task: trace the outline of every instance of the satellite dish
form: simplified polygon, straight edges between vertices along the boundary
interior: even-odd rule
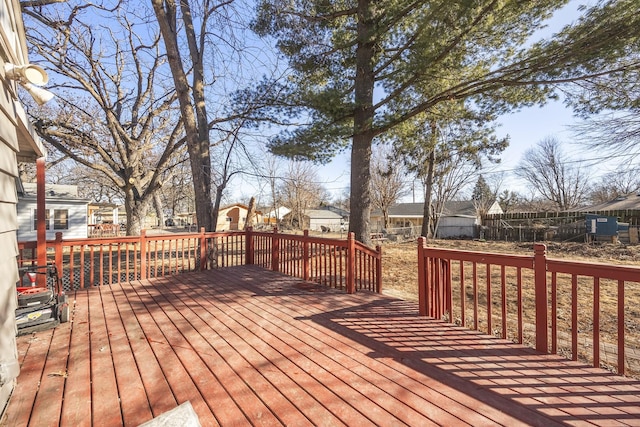
[[[5,63],[5,76],[10,79],[17,80],[22,83],[29,83],[38,86],[44,86],[48,81],[48,76],[45,70],[39,66],[31,64],[19,66],[9,63]]]

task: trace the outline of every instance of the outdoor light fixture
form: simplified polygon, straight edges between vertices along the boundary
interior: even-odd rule
[[[45,70],[41,67],[33,64],[21,65],[20,66],[9,63],[5,63],[5,77],[12,80],[16,80],[32,97],[38,105],[42,105],[50,100],[54,97],[54,94],[44,89],[37,87],[45,85],[48,81],[48,76]]]

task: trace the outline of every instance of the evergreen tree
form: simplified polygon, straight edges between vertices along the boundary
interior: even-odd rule
[[[285,117],[294,119],[286,124],[297,124],[272,140],[271,147],[275,153],[323,161],[345,148],[351,148],[351,229],[359,240],[369,243],[370,183],[370,159],[373,140],[399,125],[431,111],[436,105],[457,100],[473,100],[474,108],[496,114],[521,106],[544,102],[553,93],[554,85],[595,75],[602,75],[636,65],[638,60],[618,62],[632,43],[638,43],[637,30],[639,26],[638,0],[607,1],[585,10],[582,18],[552,39],[529,45],[527,41],[552,13],[567,3],[563,0],[515,1],[388,0],[383,2],[371,0],[311,0],[303,2],[284,0],[260,0],[254,28],[261,35],[274,37],[292,68],[283,83],[264,81],[257,90],[272,98],[275,116],[281,124]]]

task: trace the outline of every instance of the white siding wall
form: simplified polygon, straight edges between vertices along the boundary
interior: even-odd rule
[[[477,228],[477,218],[460,216],[461,217],[442,217],[439,222],[436,237],[439,238],[474,238],[478,237]]]
[[[321,231],[322,226],[329,228],[333,232],[340,232],[341,220],[340,218],[309,218],[310,225],[309,223],[309,229],[313,231]]]
[[[49,224],[49,228],[47,231],[47,240],[54,240],[56,232],[63,232],[63,239],[82,238],[87,238],[87,203],[83,202],[77,203],[46,200],[46,209],[50,211]],[[21,199],[18,203],[18,231],[17,235],[18,241],[35,241],[37,237],[37,233],[34,227],[34,218],[36,206],[35,201]],[[54,229],[54,210],[68,210],[68,229]]]

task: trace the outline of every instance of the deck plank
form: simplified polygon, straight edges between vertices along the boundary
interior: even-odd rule
[[[33,408],[31,423],[40,426],[58,426],[61,412],[65,382],[67,375],[67,363],[69,352],[69,343],[70,323],[65,323],[60,325],[53,330],[53,334],[45,360],[45,364],[37,396]]]
[[[86,292],[69,295],[71,315],[70,348],[67,370],[67,377],[60,421],[62,427],[87,426],[91,424],[91,368],[90,364],[89,335],[88,296]]]
[[[111,289],[114,297],[118,302],[118,307],[124,331],[134,357],[147,398],[148,404],[152,413],[153,418],[176,407],[177,403],[166,378],[159,365],[147,338],[121,285],[114,285]]]
[[[217,425],[217,421],[204,400],[195,383],[202,372],[198,366],[184,365],[178,355],[182,350],[171,345],[167,336],[172,332],[163,330],[162,318],[164,314],[149,296],[145,295],[141,285],[137,282],[136,286],[122,287],[141,326],[159,365],[171,388],[172,393],[178,405],[189,400],[198,414],[203,425]]]
[[[198,306],[190,306],[180,302],[180,298],[185,298],[187,294],[171,294],[171,283],[166,287],[167,279],[154,281],[153,285],[143,281],[143,286],[148,293],[163,309],[166,314],[161,325],[170,345],[181,350],[180,359],[189,366],[190,371],[197,366],[197,384],[209,406],[215,414],[220,402],[207,394],[206,390],[212,387],[224,389],[229,396],[244,414],[250,419],[258,419],[263,423],[270,425],[279,423],[278,419],[241,379],[233,370],[229,369],[224,359],[217,354],[217,349],[206,341],[202,335],[203,331],[196,329],[189,319],[194,317],[193,309]]]
[[[100,288],[88,290],[89,339],[91,382],[91,425],[99,424],[117,426],[123,423],[112,353]]]
[[[126,333],[118,306],[113,292],[116,288],[110,287],[101,287],[100,289],[104,308],[105,318],[107,324],[113,362],[124,425],[136,425],[141,424],[152,417],[151,409],[136,361]]]
[[[18,339],[18,343],[23,344],[18,346],[19,357],[22,361],[20,369],[19,384],[23,382],[30,385],[29,387],[16,387],[10,401],[10,409],[7,414],[7,426],[19,426],[28,425],[39,388],[39,384],[42,378],[43,373],[46,360],[46,356],[53,337],[53,330],[48,330],[20,337]]]
[[[18,339],[22,372],[8,411],[8,425],[24,426],[97,424],[135,426],[190,400],[203,425],[511,425],[639,425],[640,416],[640,383],[552,355],[541,355],[530,349],[435,320],[418,316],[415,304],[380,295],[364,293],[349,295],[251,266],[162,277],[76,292],[72,324]]]

